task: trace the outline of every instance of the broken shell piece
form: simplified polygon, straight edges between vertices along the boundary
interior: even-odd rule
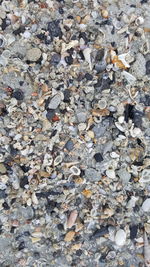
[[[0,47],[4,47],[6,44],[6,40],[3,35],[0,34]]]
[[[85,59],[88,63],[90,68],[90,70],[92,70],[91,57],[91,49],[90,48],[86,48],[83,50],[83,54],[85,58]]]
[[[60,155],[56,157],[54,161],[54,166],[55,166],[59,165],[62,161],[62,156]]]
[[[37,205],[38,204],[38,200],[34,191],[32,194],[31,200],[32,199],[33,204]]]
[[[78,214],[77,210],[73,210],[70,214],[70,215],[67,221],[67,228],[70,228],[74,225],[77,218]]]
[[[144,232],[144,259],[145,265],[146,267],[150,267],[150,246],[148,242],[148,240],[146,232]]]
[[[145,169],[142,171],[142,175],[139,181],[141,183],[145,183],[150,182],[150,169]]]
[[[75,166],[72,166],[70,169],[70,170],[72,173],[73,174],[78,176],[79,174],[80,176],[80,172],[81,172],[79,168]]]
[[[136,18],[135,23],[137,26],[143,24],[144,22],[144,18],[140,16]]]
[[[101,12],[102,17],[104,18],[108,18],[108,11],[105,9],[104,8]]]
[[[69,49],[73,48],[74,47],[78,46],[78,42],[79,44],[78,40],[73,40],[67,44],[66,43],[62,43],[62,48],[61,53],[63,53]]]
[[[123,77],[127,80],[129,84],[134,84],[136,80],[136,79],[133,75],[126,71],[123,71],[122,73]]]
[[[109,178],[114,179],[116,177],[115,172],[113,169],[108,169],[110,170],[106,170],[106,174]]]
[[[148,198],[143,202],[142,206],[142,210],[145,212],[149,212],[150,210],[150,198]]]
[[[126,68],[130,68],[130,65],[128,63],[126,59],[126,56],[129,54],[125,53],[120,55],[119,54],[118,58],[123,64]]]

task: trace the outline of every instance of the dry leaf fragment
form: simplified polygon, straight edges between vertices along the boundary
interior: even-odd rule
[[[66,235],[64,241],[69,242],[74,238],[75,234],[75,232],[73,231],[69,231]]]
[[[146,267],[150,267],[150,246],[148,242],[148,240],[146,232],[144,232],[144,259],[145,265]]]
[[[78,214],[77,210],[73,210],[70,214],[70,215],[67,222],[67,228],[70,228],[74,225],[77,218]]]

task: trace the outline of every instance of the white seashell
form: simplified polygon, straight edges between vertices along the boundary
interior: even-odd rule
[[[122,132],[125,132],[125,128],[122,126],[117,122],[115,122],[116,127]]]
[[[123,229],[119,229],[116,234],[115,237],[115,241],[116,245],[121,247],[122,246],[125,244],[126,240],[126,233]]]
[[[36,205],[39,203],[39,202],[36,196],[35,192],[33,192],[32,195],[31,200],[32,198],[32,203]]]
[[[71,173],[78,176],[79,174],[80,176],[80,172],[81,172],[79,168],[75,166],[72,166],[70,169]]]
[[[142,175],[139,181],[141,183],[149,183],[150,181],[150,169],[145,169],[142,171]]]
[[[109,178],[114,179],[116,177],[115,172],[114,170],[110,169],[108,170],[106,170],[106,174]]]
[[[86,48],[83,50],[83,54],[85,58],[85,59],[88,63],[90,68],[90,70],[92,70],[91,57],[91,49],[90,48]]]
[[[136,18],[135,23],[137,26],[142,25],[144,22],[144,18],[140,16]]]
[[[73,210],[70,214],[70,215],[67,221],[67,228],[70,228],[74,225],[77,218],[78,214],[77,210]]]
[[[149,212],[150,210],[150,198],[148,198],[143,202],[142,207],[143,211],[145,212]]]
[[[133,75],[126,71],[123,71],[122,73],[123,77],[127,80],[129,84],[134,84],[136,80],[136,79]]]
[[[54,161],[54,166],[55,166],[59,165],[62,161],[62,156],[60,155],[56,157]]]
[[[149,246],[147,235],[145,231],[144,233],[144,259],[145,267],[150,267],[150,244]]]
[[[127,62],[126,60],[126,56],[129,54],[125,53],[120,55],[119,54],[118,58],[123,64],[126,68],[130,68],[130,66]]]
[[[136,204],[136,201],[140,198],[138,197],[132,196],[130,200],[129,200],[127,204],[127,208],[130,209],[134,208]]]
[[[131,136],[134,137],[140,137],[142,133],[141,129],[136,127],[135,128],[131,128],[130,131]]]
[[[111,158],[119,158],[119,154],[118,154],[115,152],[111,152],[110,154]]]
[[[118,119],[118,121],[121,125],[124,121],[124,116],[120,116]]]

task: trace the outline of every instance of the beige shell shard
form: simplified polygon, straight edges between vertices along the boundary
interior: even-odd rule
[[[85,58],[85,59],[88,63],[90,68],[90,70],[92,70],[91,57],[91,49],[90,48],[86,48],[83,50],[83,54]]]
[[[150,267],[150,244],[149,246],[147,235],[145,231],[144,233],[144,259],[145,267]]]
[[[73,210],[70,214],[70,215],[67,221],[67,228],[70,228],[74,225],[77,218],[78,214],[77,210]]]

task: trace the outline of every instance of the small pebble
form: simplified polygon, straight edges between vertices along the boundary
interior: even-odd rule
[[[110,169],[106,171],[106,174],[109,178],[114,179],[116,177],[115,172],[114,170]]]
[[[42,54],[41,50],[38,48],[32,48],[28,50],[26,56],[27,60],[28,60],[32,62],[34,62],[38,61],[38,58],[39,60]]]
[[[142,207],[143,211],[145,212],[149,212],[150,210],[150,198],[148,198],[143,202]]]
[[[94,155],[94,159],[97,161],[95,162],[99,162],[103,161],[103,157],[102,157],[101,153],[97,153]]]
[[[18,100],[20,101],[24,99],[24,92],[20,89],[16,90],[15,90],[12,95],[12,97],[13,97]]]
[[[124,230],[122,229],[121,229],[117,231],[115,237],[115,241],[116,245],[121,247],[121,246],[125,245],[126,239],[126,234]]]
[[[48,106],[48,108],[53,110],[56,109],[57,109],[57,108],[60,104],[61,100],[61,96],[58,94],[56,94],[53,98],[52,97]]]
[[[73,150],[74,146],[74,144],[72,140],[68,140],[66,144],[65,143],[65,148],[69,151]]]

